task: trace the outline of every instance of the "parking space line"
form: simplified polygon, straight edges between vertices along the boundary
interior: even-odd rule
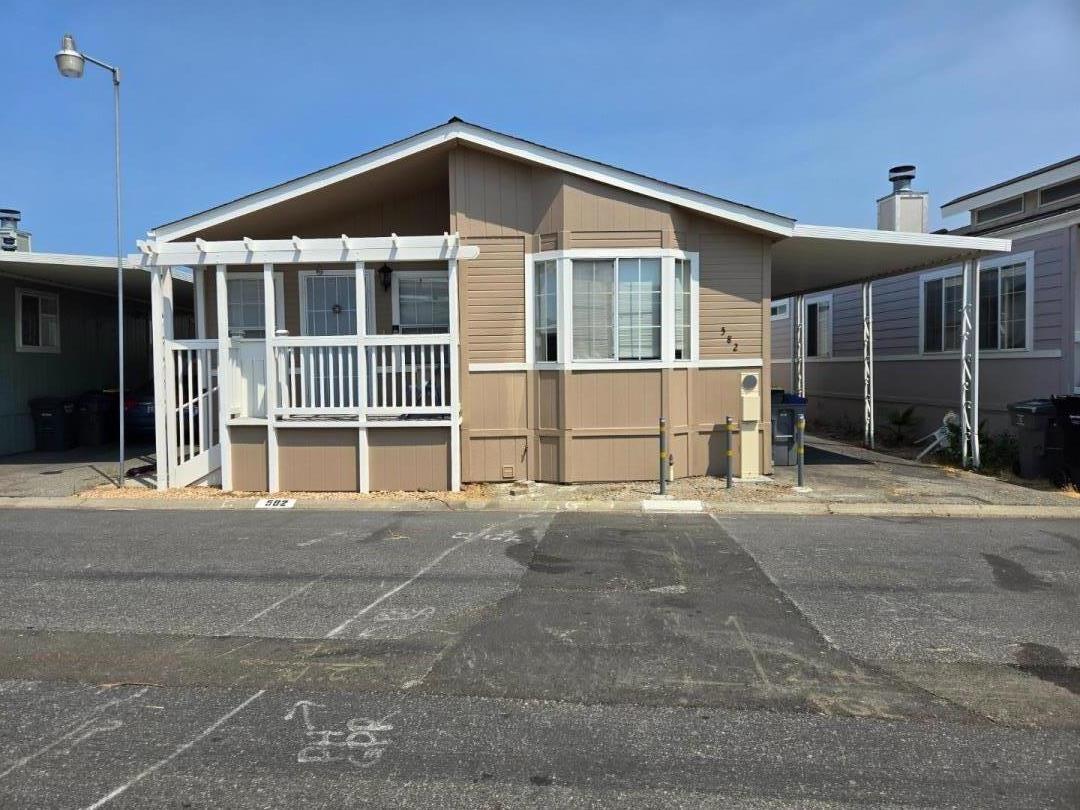
[[[211,734],[254,701],[266,693],[264,688],[251,695],[193,738],[177,747],[171,754],[161,759],[92,804],[87,806],[82,810],[96,810],[122,794],[142,780],[184,753],[197,743]]]
[[[517,516],[508,520],[493,524],[470,534],[456,544],[446,549],[425,565],[408,579],[387,591],[365,606],[352,616],[328,632],[324,638],[334,638],[369,611],[410,585],[432,569],[452,553],[497,528],[514,522],[526,516]]]
[[[17,760],[5,770],[0,773],[1,780],[16,770],[23,767],[38,757],[46,753],[62,743],[74,737],[81,732],[86,732],[88,724],[109,709],[128,701],[139,698],[147,692],[149,688],[143,688],[132,694],[121,698],[113,699],[84,715],[80,724],[73,729],[33,752]]]

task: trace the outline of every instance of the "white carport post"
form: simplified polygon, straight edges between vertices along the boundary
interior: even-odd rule
[[[149,269],[151,274],[151,329],[153,360],[153,371],[155,410],[156,488],[160,490],[168,489],[168,459],[169,449],[166,425],[167,421],[166,408],[163,406],[166,400],[166,380],[163,275],[163,268],[153,267]]]
[[[793,326],[792,337],[792,386],[796,395],[802,397],[806,397],[806,372],[805,368],[806,350],[805,297],[801,294],[793,297],[792,303],[794,310],[792,322]]]
[[[874,410],[873,341],[872,282],[867,281],[862,284],[863,357],[864,409],[864,445],[870,449],[874,449],[875,419]]]
[[[978,391],[979,385],[979,316],[980,266],[978,260],[966,260],[963,265],[961,340],[961,445],[962,465],[977,469],[980,465],[980,451],[978,435],[979,417]]]

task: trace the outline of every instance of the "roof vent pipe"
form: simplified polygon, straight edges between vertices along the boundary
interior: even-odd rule
[[[893,194],[897,193],[906,192],[911,190],[911,183],[915,176],[916,167],[913,165],[898,165],[889,169],[888,178],[893,186]]]

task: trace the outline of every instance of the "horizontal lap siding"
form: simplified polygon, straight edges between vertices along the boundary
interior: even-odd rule
[[[702,232],[699,237],[700,273],[700,354],[701,358],[761,357],[763,353],[762,309],[766,295],[763,289],[764,247],[762,238],[750,232],[731,230]]]
[[[476,259],[461,264],[464,280],[464,296],[465,336],[468,352],[468,362],[524,362],[525,317],[524,284],[524,240],[519,238],[470,239],[471,244],[479,246],[481,255]]]
[[[861,356],[863,339],[862,318],[862,301],[861,286],[850,286],[834,290],[832,294],[832,355],[837,356]]]

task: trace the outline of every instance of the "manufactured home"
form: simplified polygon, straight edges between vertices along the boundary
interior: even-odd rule
[[[218,482],[224,489],[261,491],[458,489],[463,482],[523,480],[570,482],[651,479],[659,474],[658,423],[665,418],[673,477],[726,473],[726,420],[735,420],[733,472],[748,479],[770,472],[770,299],[1009,251],[1008,240],[810,226],[784,216],[580,157],[453,118],[447,123],[338,164],[156,228],[139,245],[138,261],[151,272],[157,400],[158,487]],[[180,341],[171,331],[172,276],[175,268],[190,268],[195,286],[197,339]]]
[[[991,434],[1009,429],[1008,403],[1080,391],[1080,160],[1078,156],[960,196],[941,207],[944,217],[966,217],[969,221],[949,232],[953,235],[1002,237],[1012,241],[1010,253],[981,258],[976,279],[978,307],[972,310],[980,370],[977,380],[981,419]],[[941,424],[944,413],[961,410],[965,380],[962,354],[963,264],[956,262],[874,282],[869,303],[864,304],[859,286],[842,286],[804,297],[802,307],[808,418],[830,425],[862,425],[864,412],[863,317],[868,306],[871,311],[876,378],[872,397],[878,423],[892,412],[912,406],[928,432]],[[879,228],[918,233],[928,230],[928,194],[911,189],[914,167],[901,167],[894,190],[878,201]],[[793,299],[772,302],[773,381],[783,386],[794,385],[799,374],[791,359],[797,316]]]

